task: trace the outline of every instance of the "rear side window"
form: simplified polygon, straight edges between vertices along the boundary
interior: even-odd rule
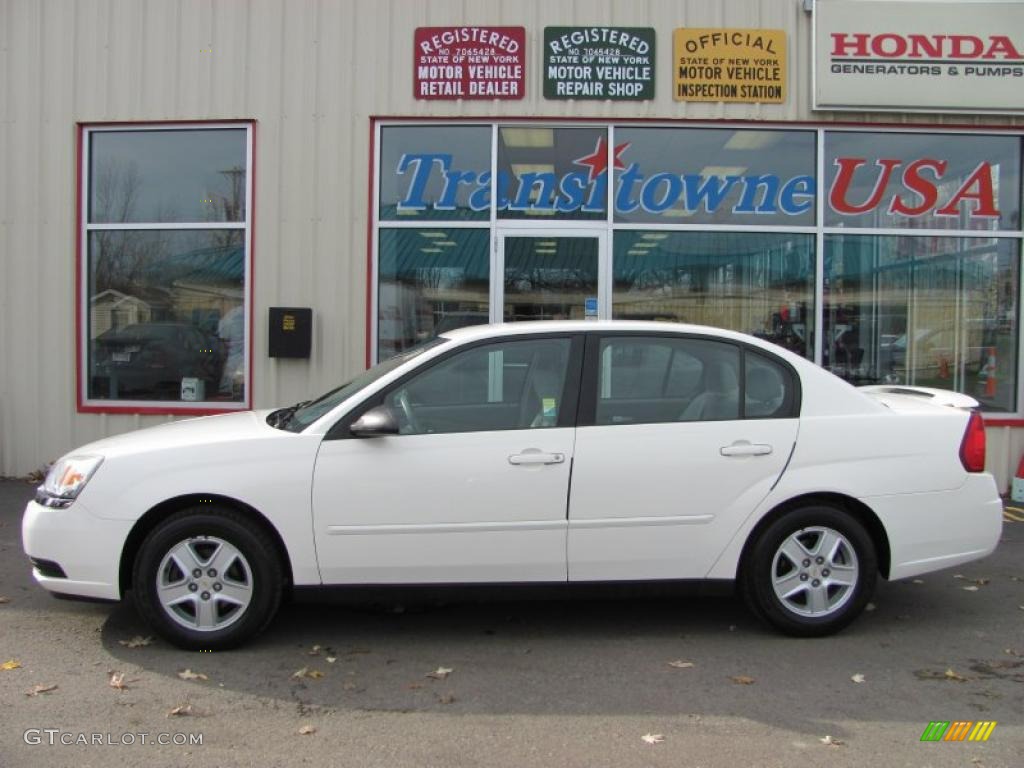
[[[611,336],[601,339],[598,348],[595,419],[597,425],[736,420],[746,418],[781,418],[794,416],[798,389],[790,369],[771,357],[732,343],[694,338]]]

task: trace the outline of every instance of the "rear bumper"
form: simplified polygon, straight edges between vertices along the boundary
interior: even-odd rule
[[[871,497],[860,499],[877,514],[887,533],[890,547],[890,580],[902,579],[954,566],[982,558],[992,553],[997,545],[1002,531],[1002,503],[993,476],[986,474],[969,474],[964,486],[952,491]]]
[[[51,575],[52,569],[46,568],[46,575],[38,568],[33,568],[33,577],[43,588],[60,595],[118,601],[121,597],[119,579],[120,559],[123,546],[132,525],[131,521],[103,519],[93,515],[78,501],[66,510],[50,509],[31,501],[25,508],[22,525],[22,539],[24,551],[28,557],[56,564],[66,577]]]

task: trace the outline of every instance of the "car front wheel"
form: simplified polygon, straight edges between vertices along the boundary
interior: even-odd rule
[[[831,634],[845,627],[861,613],[874,590],[877,577],[877,559],[873,542],[862,524],[847,512],[827,506],[809,506],[789,511],[771,524],[759,535],[749,553],[741,575],[741,590],[752,611],[769,624],[787,634],[807,637]]]
[[[133,574],[133,592],[138,612],[161,636],[180,647],[195,650],[221,650],[236,646],[263,630],[275,615],[282,597],[283,578],[280,560],[270,537],[234,510],[205,506],[183,510],[168,517],[146,537],[135,560]]]

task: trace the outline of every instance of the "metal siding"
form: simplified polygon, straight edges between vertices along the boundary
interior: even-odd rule
[[[1022,118],[810,112],[811,19],[798,0],[739,0],[727,3],[669,0],[430,0],[251,0],[245,3],[199,0],[0,0],[0,439],[0,475],[21,475],[89,440],[159,422],[172,417],[75,413],[75,238],[76,122],[256,119],[253,366],[256,408],[305,398],[359,371],[365,363],[367,176],[371,116],[565,117],[948,123],[1024,126]],[[672,30],[679,26],[781,28],[788,31],[788,100],[782,105],[679,103],[672,100]],[[544,26],[572,24],[650,26],[657,31],[657,98],[641,103],[546,101],[542,98],[541,50]],[[527,96],[515,102],[425,102],[412,99],[413,33],[416,26],[523,25],[527,33]],[[310,361],[270,360],[266,354],[266,313],[270,305],[312,306],[315,313],[313,356]]]

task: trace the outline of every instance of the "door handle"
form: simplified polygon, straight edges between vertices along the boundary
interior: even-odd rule
[[[510,455],[508,458],[509,463],[513,465],[529,465],[552,464],[563,463],[565,459],[564,453],[545,453],[538,451],[528,451],[522,453]]]
[[[720,454],[727,457],[736,456],[751,456],[766,455],[772,453],[772,446],[765,444],[752,444],[747,441],[736,441],[732,445],[720,447]]]

